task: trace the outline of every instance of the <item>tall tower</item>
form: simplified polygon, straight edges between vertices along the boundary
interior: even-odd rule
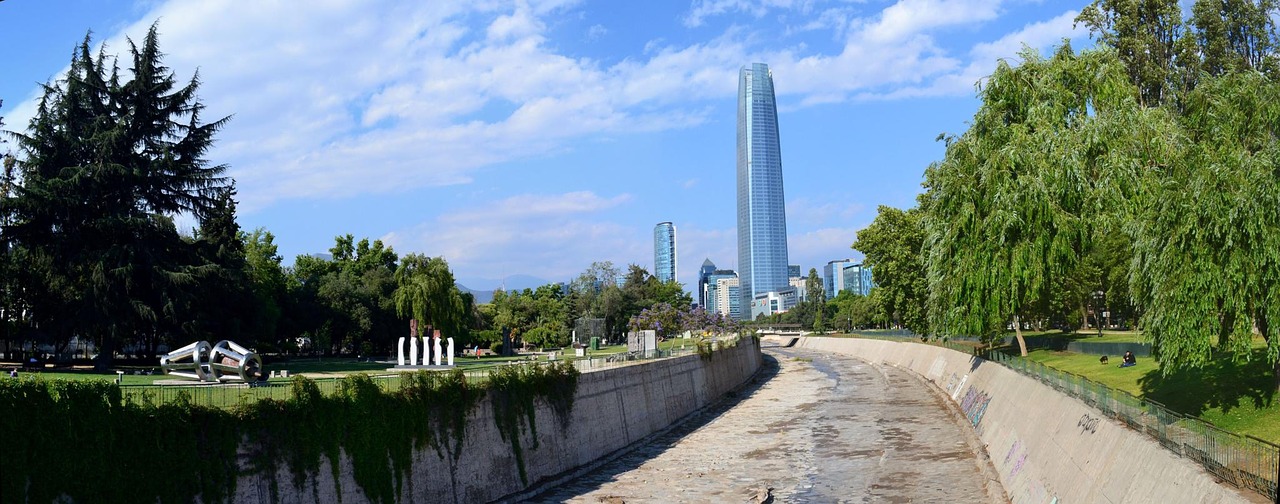
[[[737,122],[737,195],[738,271],[740,287],[740,306],[749,307],[756,294],[788,288],[788,254],[784,196],[777,113],[772,75],[766,64],[755,63],[740,70]],[[749,318],[750,310],[743,309],[742,313]]]
[[[656,225],[654,229],[654,274],[661,282],[668,282],[676,279],[677,265],[676,232],[674,224],[670,222],[663,222]]]
[[[707,306],[707,294],[709,278],[716,270],[715,265],[707,257],[699,270],[698,291],[698,305],[705,309]]]

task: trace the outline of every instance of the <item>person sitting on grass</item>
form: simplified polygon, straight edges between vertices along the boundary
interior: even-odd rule
[[[1131,351],[1126,351],[1123,357],[1123,363],[1118,367],[1127,367],[1136,366],[1136,358]]]

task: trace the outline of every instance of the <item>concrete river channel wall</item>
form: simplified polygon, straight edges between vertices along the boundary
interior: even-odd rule
[[[1130,502],[1183,503],[1253,502],[1259,499],[1222,484],[1200,466],[1163,448],[1159,443],[1113,419],[1081,401],[998,364],[946,348],[916,343],[864,339],[805,337],[796,342],[796,346],[851,355],[867,361],[911,370],[947,393],[948,397],[958,405],[980,438],[1010,499],[1015,503],[1126,503]]]
[[[523,458],[528,485],[520,479],[515,451],[499,432],[488,397],[481,399],[467,419],[466,438],[456,462],[428,447],[414,452],[411,472],[396,499],[402,502],[433,502],[468,503],[520,498],[519,492],[558,478],[620,450],[675,423],[683,417],[711,404],[750,379],[763,362],[757,339],[745,338],[736,346],[715,351],[708,359],[695,354],[584,373],[580,375],[569,421],[562,427],[549,405],[539,402],[536,409],[537,449],[528,429],[522,432]],[[259,474],[240,477],[231,502],[281,502],[294,503],[327,502],[362,503],[370,500],[353,478],[351,461],[343,454],[335,482],[332,469],[325,461],[318,472],[300,485],[281,483],[273,496],[268,477]],[[291,471],[281,466],[275,478],[281,482],[291,481]]]

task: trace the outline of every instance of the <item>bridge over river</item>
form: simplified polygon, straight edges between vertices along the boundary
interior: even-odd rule
[[[950,401],[910,371],[871,364],[846,355],[764,344],[765,362],[755,381],[734,396],[572,480],[545,489],[530,500],[596,503],[694,502],[1008,502],[995,471],[980,442]]]

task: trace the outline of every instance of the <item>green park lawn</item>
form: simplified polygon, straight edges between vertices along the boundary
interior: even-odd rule
[[[1227,431],[1250,435],[1280,445],[1280,401],[1263,352],[1256,349],[1248,362],[1232,362],[1228,357],[1203,368],[1177,371],[1167,376],[1162,375],[1156,362],[1150,358],[1139,358],[1136,367],[1118,368],[1118,356],[1111,356],[1110,364],[1101,364],[1097,355],[1041,350],[1029,352],[1029,359],[1060,370],[1080,375],[1113,388],[1157,402],[1176,412],[1197,417]]]
[[[324,358],[296,357],[286,360],[268,360],[264,365],[267,371],[287,370],[291,376],[302,375],[321,380],[360,373],[382,376],[388,376],[388,362],[371,362],[348,358]],[[114,382],[117,378],[115,371],[104,373],[95,372],[90,369],[73,369],[48,367],[40,370],[19,370],[19,378],[38,377],[45,380],[101,380]],[[455,357],[455,364],[469,375],[482,374],[502,364],[515,361],[546,360],[542,352],[508,357],[497,356],[469,357]],[[158,366],[144,368],[130,367],[119,368],[125,372],[121,384],[127,387],[154,385],[155,381],[175,379],[175,377],[157,373],[148,375],[135,373],[148,369],[158,372]],[[675,338],[660,342],[659,347],[663,350],[692,348],[695,340]],[[627,345],[603,346],[597,351],[588,351],[588,357],[599,357],[627,352]],[[273,385],[282,385],[288,382],[289,378],[272,378],[268,382]],[[573,349],[567,348],[558,353],[563,357],[573,357]],[[10,370],[17,363],[0,363],[0,369]],[[211,393],[216,388],[199,387],[198,393]],[[283,399],[286,391],[281,389],[280,394],[265,394]],[[231,388],[232,394],[241,389]],[[265,392],[255,392],[258,397]],[[219,394],[229,393],[220,389]],[[234,402],[236,398],[232,397],[228,401]]]

